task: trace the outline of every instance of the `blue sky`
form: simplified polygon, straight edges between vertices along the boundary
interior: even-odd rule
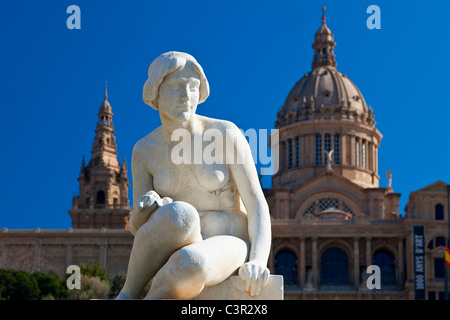
[[[277,113],[293,85],[311,68],[313,35],[321,25],[321,6],[327,6],[327,24],[335,35],[337,68],[352,79],[374,110],[377,127],[384,136],[379,149],[379,164],[380,186],[387,186],[386,169],[392,170],[394,191],[402,194],[400,208],[402,214],[410,192],[439,180],[450,183],[449,157],[449,131],[450,105],[448,96],[450,51],[448,28],[449,1],[386,1],[382,0],[328,1],[216,1],[94,1],[74,0],[70,1],[13,1],[3,4],[0,13],[0,62],[1,82],[0,133],[2,180],[0,188],[0,227],[27,229],[42,228],[55,229],[72,227],[69,213],[72,196],[78,192],[78,177],[83,155],[90,159],[98,110],[103,100],[104,86],[107,80],[110,102],[112,106],[120,161],[126,156],[130,161],[134,143],[161,124],[158,113],[142,102],[142,87],[146,79],[149,63],[162,53],[173,50],[187,52],[193,55],[203,67],[210,83],[211,93],[207,101],[199,106],[198,113],[211,117],[230,120],[240,128],[273,129]],[[370,30],[366,27],[367,7],[374,4],[381,8],[381,30]],[[81,8],[81,30],[68,30],[66,8],[73,3]]]

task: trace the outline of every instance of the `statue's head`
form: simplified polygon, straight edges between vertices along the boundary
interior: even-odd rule
[[[209,94],[209,85],[203,70],[199,63],[191,55],[181,52],[171,51],[161,55],[152,62],[148,71],[148,77],[143,89],[143,98],[144,102],[153,108],[167,114],[170,117],[176,117],[181,116],[185,118],[190,114],[195,113],[197,104],[204,102]]]

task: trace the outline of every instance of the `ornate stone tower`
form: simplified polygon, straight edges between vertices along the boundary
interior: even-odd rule
[[[117,146],[114,134],[114,128],[112,119],[113,115],[110,103],[108,102],[107,89],[105,86],[105,99],[100,108],[98,115],[98,122],[92,152],[92,157],[86,166],[84,158],[83,158],[80,175],[78,179],[79,183],[79,195],[73,197],[73,205],[69,213],[72,219],[72,224],[73,228],[97,228],[128,229],[128,223],[131,212],[129,205],[128,192],[127,164],[125,158],[121,166],[117,157]]]
[[[313,45],[314,53],[311,71],[305,74],[293,87],[278,114],[275,125],[280,131],[280,170],[273,180],[273,187],[296,187],[317,176],[327,171],[327,159],[331,149],[332,170],[336,173],[364,188],[378,188],[379,184],[377,151],[382,135],[375,127],[374,114],[372,108],[368,107],[362,94],[353,82],[344,74],[337,70],[334,49],[336,45],[333,34],[326,24],[325,10],[322,17],[322,24],[316,33]]]

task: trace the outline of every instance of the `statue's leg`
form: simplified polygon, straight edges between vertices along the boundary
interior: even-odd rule
[[[199,215],[196,209],[191,205],[185,202],[177,201],[163,206],[157,209],[150,220],[140,227],[136,233],[129,261],[127,276],[124,286],[120,293],[116,299],[139,299],[145,286],[153,277],[175,251],[185,246],[202,240]]]
[[[174,253],[153,279],[151,288],[145,299],[193,299],[202,291],[205,286],[210,286],[218,284],[225,280],[245,262],[248,254],[248,246],[244,241],[236,237],[230,236],[215,236],[204,240],[184,247]]]

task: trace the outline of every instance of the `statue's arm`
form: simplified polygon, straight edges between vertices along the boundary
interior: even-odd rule
[[[155,204],[149,207],[141,207],[139,204],[139,199],[150,190],[153,190],[153,178],[151,174],[145,166],[145,154],[137,144],[133,149],[131,169],[132,167],[133,191],[133,209],[129,224],[131,233],[134,235],[141,226],[145,223],[156,208]]]
[[[271,246],[271,230],[269,208],[261,187],[256,169],[248,143],[241,131],[236,128],[235,137],[236,148],[238,154],[244,161],[230,164],[230,169],[239,193],[247,212],[248,220],[248,230],[251,243],[249,261],[241,267],[239,274],[246,282],[246,290],[253,296],[259,294],[260,289],[266,285],[268,280],[269,272],[267,268],[267,264]]]

